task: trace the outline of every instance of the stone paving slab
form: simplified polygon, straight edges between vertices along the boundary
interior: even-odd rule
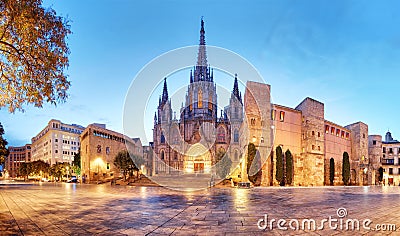
[[[333,187],[311,188],[275,188],[227,189],[219,188],[188,192],[179,192],[160,187],[143,187],[46,183],[45,184],[9,186],[5,185],[0,186],[0,235],[400,235],[400,187]],[[317,223],[330,216],[338,220],[356,219],[360,220],[371,219],[373,227],[377,224],[396,224],[395,231],[386,231],[330,229],[326,223],[324,230],[279,230],[276,223],[280,219],[288,221],[295,219],[300,222],[306,219],[314,219]],[[260,230],[256,223],[267,214],[269,222],[274,219],[273,229]],[[338,208],[346,208],[347,214],[342,219],[336,213]]]

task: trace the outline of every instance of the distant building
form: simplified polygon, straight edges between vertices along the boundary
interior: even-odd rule
[[[383,183],[387,184],[396,185],[400,184],[400,142],[393,139],[391,133],[388,131],[385,136],[385,141],[381,142],[382,146],[381,153],[383,173]],[[379,139],[377,144],[380,144]]]
[[[15,178],[19,175],[18,171],[21,164],[22,163],[31,161],[31,144],[26,144],[25,146],[17,147],[9,146],[8,148],[9,154],[5,162],[5,169],[8,174],[9,179],[10,178]]]
[[[38,160],[42,160],[52,165],[58,162],[72,162],[75,154],[79,151],[80,143],[79,136],[85,128],[79,125],[73,124],[65,124],[58,120],[53,119],[49,121],[47,126],[38,134],[32,138],[32,161]]]
[[[81,175],[83,180],[87,183],[95,181],[106,181],[111,179],[120,175],[114,164],[114,160],[119,151],[127,150],[126,143],[131,146],[129,151],[136,155],[143,157],[143,149],[141,141],[139,138],[130,138],[112,130],[108,130],[104,124],[91,124],[83,131],[80,137],[81,145]]]

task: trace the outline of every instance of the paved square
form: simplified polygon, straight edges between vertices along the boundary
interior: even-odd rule
[[[0,235],[158,235],[301,235],[400,235],[400,187],[391,186],[381,187],[332,187],[310,188],[279,188],[225,189],[217,188],[193,192],[179,192],[159,187],[135,187],[102,185],[60,184],[48,183],[44,184],[20,185],[0,185]],[[325,223],[323,230],[293,229],[283,230],[277,229],[277,220],[282,219],[286,220],[286,227],[289,227],[289,221],[295,219],[301,223],[303,219],[314,219],[320,227],[320,221],[329,217],[336,219],[337,229],[330,229],[329,223]],[[340,219],[356,219],[360,221],[360,230],[346,231],[343,223],[340,231]],[[272,218],[276,220],[273,224],[273,229],[260,230],[257,226],[258,221],[264,218],[264,214],[268,215],[268,228]],[[377,224],[396,224],[396,231],[373,231]],[[369,226],[372,230],[365,230],[362,226],[363,219],[369,219],[373,222]],[[348,214],[342,218],[338,217],[338,208],[345,208]],[[260,222],[261,227],[265,221]]]

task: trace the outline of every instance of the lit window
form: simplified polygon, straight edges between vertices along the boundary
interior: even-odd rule
[[[203,107],[202,104],[203,100],[202,102],[203,99],[202,92],[201,88],[198,93],[198,108],[202,108]]]
[[[325,133],[327,133],[328,135],[329,131],[329,125],[325,125]]]
[[[345,131],[341,131],[341,138],[344,138],[345,136]]]
[[[335,128],[333,127],[331,127],[331,133],[333,136],[335,132]]]
[[[283,122],[284,121],[285,113],[284,111],[280,111],[280,121]]]
[[[336,129],[336,136],[338,137],[340,134],[340,130],[338,129]]]
[[[273,109],[271,111],[271,119],[274,120],[275,120],[276,111],[277,110]]]
[[[349,139],[349,133],[346,132],[346,139]]]

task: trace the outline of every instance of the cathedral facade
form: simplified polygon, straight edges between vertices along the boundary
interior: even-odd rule
[[[154,170],[155,175],[182,173],[196,173],[215,174],[213,167],[224,156],[230,158],[234,166],[238,164],[242,154],[239,135],[243,120],[243,105],[241,93],[239,91],[237,75],[233,81],[233,88],[228,106],[219,112],[218,110],[216,85],[213,70],[207,63],[205,40],[204,20],[201,20],[200,40],[197,59],[197,63],[190,73],[186,96],[182,100],[182,106],[179,113],[179,120],[173,113],[170,98],[168,94],[167,79],[164,79],[163,93],[160,97],[158,106],[154,118],[153,141],[155,157]]]

